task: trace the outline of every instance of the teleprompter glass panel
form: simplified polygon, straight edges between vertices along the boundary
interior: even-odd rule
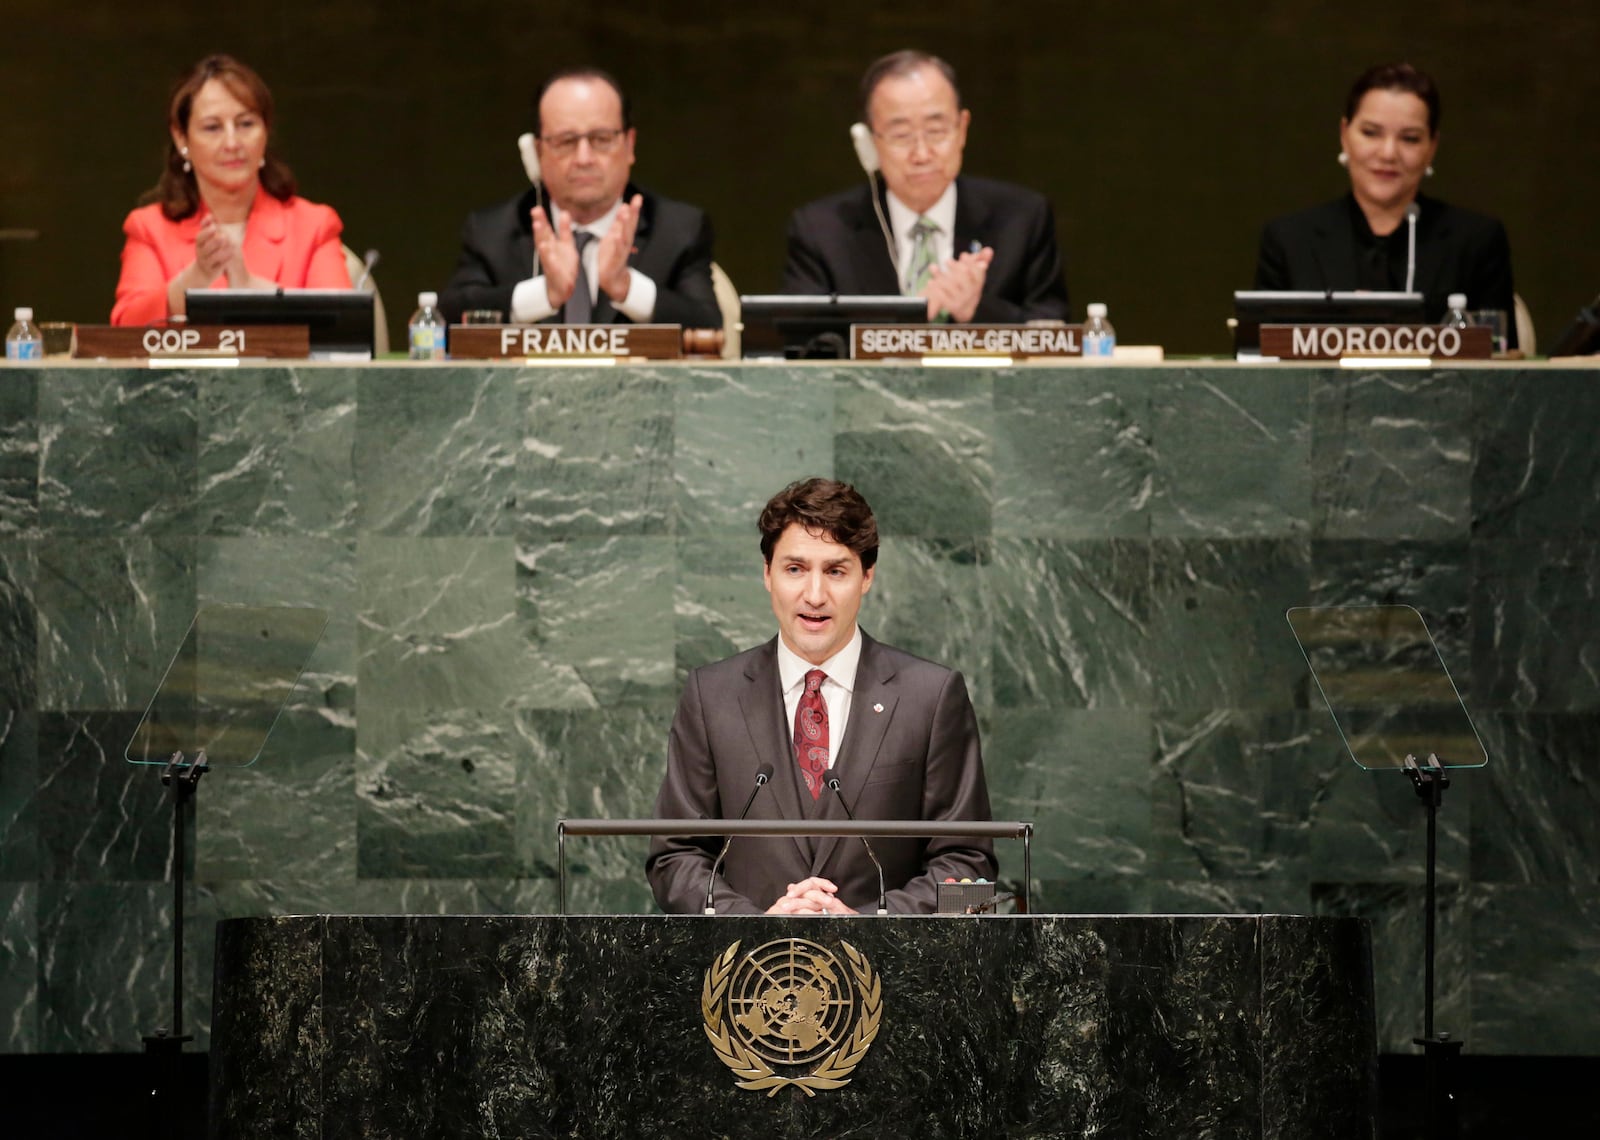
[[[1423,764],[1431,754],[1445,767],[1481,767],[1489,761],[1484,747],[1420,613],[1408,605],[1297,607],[1285,612],[1319,690],[1354,761],[1368,769],[1403,767],[1408,756]]]

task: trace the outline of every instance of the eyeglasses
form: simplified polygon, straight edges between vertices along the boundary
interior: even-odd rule
[[[556,155],[562,157],[567,157],[575,153],[581,143],[587,141],[592,151],[598,154],[609,154],[616,150],[620,144],[626,131],[620,128],[595,130],[583,133],[570,133],[546,137],[541,136],[540,141]]]
[[[931,150],[938,150],[950,142],[956,134],[955,124],[941,120],[929,123],[919,130],[908,127],[899,127],[878,136],[888,148],[900,152],[910,152],[914,150],[919,140]]]

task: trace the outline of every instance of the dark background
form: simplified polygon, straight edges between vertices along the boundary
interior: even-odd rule
[[[860,176],[846,134],[863,65],[882,52],[913,44],[946,56],[957,68],[974,118],[966,169],[1030,184],[1056,206],[1074,307],[1104,299],[1125,343],[1163,342],[1174,353],[1225,353],[1229,290],[1249,283],[1262,221],[1342,192],[1335,128],[1348,82],[1369,63],[1405,57],[1435,74],[1444,92],[1443,140],[1429,193],[1503,218],[1511,235],[1518,284],[1546,344],[1600,288],[1593,210],[1600,193],[1594,110],[1600,103],[1600,5],[1584,0],[1514,4],[1428,0],[1377,5],[1298,0],[1268,4],[923,2],[764,4],[733,2],[382,3],[360,0],[246,5],[5,0],[0,97],[0,229],[37,229],[37,240],[0,242],[0,305],[33,304],[40,319],[105,320],[114,294],[122,217],[160,170],[167,98],[173,79],[207,51],[228,50],[262,72],[278,100],[277,143],[308,196],[340,210],[351,247],[383,251],[378,276],[394,326],[402,325],[418,289],[441,287],[454,264],[458,226],[468,210],[505,198],[525,185],[514,147],[540,77],[555,67],[587,61],[615,71],[635,97],[641,182],[708,209],[718,230],[718,258],[743,292],[776,286],[789,210]]]

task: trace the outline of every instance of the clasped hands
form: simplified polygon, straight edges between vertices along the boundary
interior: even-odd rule
[[[194,265],[202,279],[201,287],[209,286],[218,276],[226,275],[229,288],[248,288],[256,282],[245,263],[241,244],[220,227],[212,215],[207,215],[200,224],[195,239]]]
[[[535,207],[531,212],[533,238],[544,277],[549,305],[559,310],[570,297],[576,285],[580,264],[570,216],[564,211],[553,228],[542,210]],[[621,203],[610,227],[599,241],[596,252],[596,276],[599,289],[617,305],[626,300],[631,284],[628,262],[642,206],[642,195],[636,194],[632,199]]]
[[[831,881],[818,877],[810,877],[800,882],[789,885],[786,894],[768,908],[767,914],[807,915],[826,914],[852,915],[859,913],[837,898],[838,887]]]
[[[980,301],[988,267],[993,260],[994,250],[986,246],[978,250],[966,252],[934,265],[929,279],[921,294],[927,301],[927,315],[930,322],[946,314],[957,323],[965,323],[971,320]]]

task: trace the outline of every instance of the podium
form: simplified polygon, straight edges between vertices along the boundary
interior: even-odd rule
[[[758,1137],[882,1136],[953,1137],[1201,1136],[1348,1140],[1373,1136],[1376,1054],[1369,933],[1361,919],[1283,916],[1013,916],[823,918],[660,916],[297,916],[224,920],[218,928],[211,1054],[211,1135],[219,1140],[272,1136],[313,1138]],[[834,984],[841,1044],[812,1040],[826,1016],[788,1035],[796,1065],[738,1065],[756,1054],[729,1046],[736,1025],[783,1034],[800,1022],[780,962],[803,966],[808,986]]]

